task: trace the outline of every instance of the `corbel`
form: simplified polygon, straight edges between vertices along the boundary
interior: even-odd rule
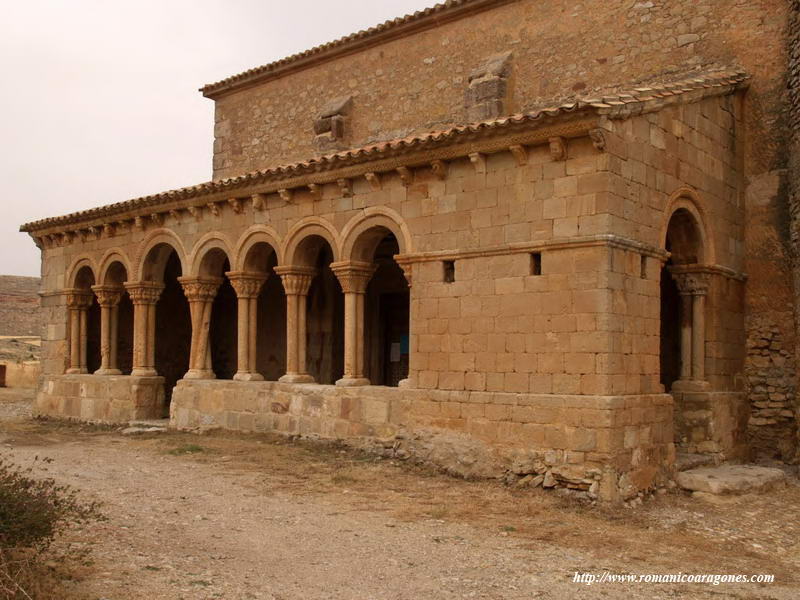
[[[134,219],[134,226],[136,229],[141,231],[145,229],[145,225],[144,220],[141,216],[136,216]]]
[[[215,202],[210,202],[206,205],[214,217],[218,217],[219,215],[219,205]]]
[[[262,193],[256,193],[251,196],[252,205],[254,210],[261,211],[266,207],[266,199],[267,195]]]
[[[523,166],[527,165],[528,159],[528,154],[526,148],[522,145],[513,145],[508,148],[510,152],[516,160],[518,166]]]
[[[243,208],[241,200],[238,198],[229,198],[228,203],[231,208],[235,214],[239,214],[242,212]]]
[[[602,129],[589,129],[589,135],[594,147],[601,152],[605,151],[606,145],[605,135]]]
[[[95,239],[100,236],[99,235],[98,227],[94,226],[89,226],[87,229],[87,238],[91,237]]]
[[[341,195],[344,197],[350,197],[353,195],[352,186],[352,181],[347,178],[341,178],[337,180],[338,187],[339,185]]]
[[[291,190],[286,188],[278,189],[278,194],[283,201],[287,203],[291,203],[293,195]]]
[[[187,210],[192,217],[196,219],[199,219],[202,215],[202,207],[192,205],[187,207]]]
[[[412,184],[413,180],[413,172],[409,168],[404,166],[399,166],[396,170],[401,179],[403,185],[408,186]]]
[[[486,159],[484,154],[478,153],[477,152],[469,154],[469,158],[475,169],[476,174],[486,174]]]
[[[113,237],[115,234],[116,228],[114,224],[110,223],[105,223],[103,227],[103,231],[105,236],[108,238]]]
[[[66,231],[62,233],[62,239],[64,244],[70,244],[73,242],[74,238],[74,232],[70,231]]]
[[[162,226],[164,222],[164,214],[162,213],[154,213],[152,214],[151,214],[150,218],[153,224],[158,227]]]
[[[551,137],[549,140],[549,146],[552,160],[557,161],[567,160],[567,150],[564,138],[560,137]]]
[[[379,191],[381,188],[381,182],[379,174],[372,172],[365,173],[365,178],[370,185],[373,191]]]
[[[308,188],[313,199],[318,201],[322,199],[323,191],[323,186],[315,183],[308,184]]]
[[[442,160],[437,159],[431,162],[431,168],[434,174],[438,179],[443,180],[447,177],[448,172],[448,168],[447,164]]]
[[[169,212],[170,217],[174,219],[177,223],[181,223],[181,213],[180,209],[171,209]]]

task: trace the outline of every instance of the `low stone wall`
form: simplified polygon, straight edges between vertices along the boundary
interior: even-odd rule
[[[675,439],[681,451],[693,453],[714,455],[718,462],[726,460],[748,460],[750,452],[747,436],[748,421],[750,417],[750,408],[746,394],[742,392],[674,392],[675,404]]]
[[[455,474],[470,476],[520,478],[549,487],[564,487],[608,501],[626,499],[663,484],[671,477],[674,461],[672,397],[666,394],[634,396],[563,396],[429,390],[378,387],[344,388],[334,386],[249,382],[183,380],[174,389],[171,406],[171,426],[183,430],[221,428],[238,431],[275,432],[352,440],[360,437],[364,444],[402,458],[413,457],[435,464]]]
[[[9,362],[5,363],[6,370],[5,387],[12,388],[36,388],[38,384],[41,373],[41,365],[39,361],[27,361],[25,362]]]
[[[44,376],[34,403],[34,415],[78,420],[97,423],[120,424],[134,420],[159,419],[163,417],[164,409],[164,379],[159,377],[106,376],[88,375]]]

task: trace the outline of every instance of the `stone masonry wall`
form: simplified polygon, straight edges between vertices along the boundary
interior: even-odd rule
[[[184,380],[176,386],[171,407],[171,425],[181,430],[222,428],[239,431],[276,432],[347,440],[380,447],[395,457],[425,460],[460,476],[523,478],[546,487],[564,487],[606,500],[630,499],[666,482],[674,456],[672,441],[672,398],[668,395],[625,397],[597,397],[418,390],[378,387],[351,389],[333,386]]]
[[[39,307],[39,300],[38,293],[41,281],[39,278],[32,277],[0,276],[0,336],[41,336],[42,317]]]

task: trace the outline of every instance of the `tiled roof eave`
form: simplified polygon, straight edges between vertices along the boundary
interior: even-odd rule
[[[691,77],[603,97],[579,99],[525,113],[483,122],[456,126],[447,129],[369,145],[288,165],[279,166],[220,181],[205,182],[197,185],[25,224],[19,230],[39,235],[107,223],[198,204],[199,200],[218,201],[233,193],[246,189],[256,193],[267,193],[285,187],[331,182],[340,177],[354,177],[369,171],[390,170],[399,166],[415,166],[433,158],[448,160],[474,152],[491,152],[494,144],[505,144],[516,135],[524,135],[512,144],[546,140],[548,132],[581,120],[620,119],[658,110],[676,103],[696,102],[705,97],[732,93],[747,86],[749,78],[742,70],[716,68],[709,71],[692,73]],[[590,127],[583,122],[584,134]]]
[[[559,113],[563,119],[546,118],[542,115],[502,119],[490,126],[482,123],[474,126],[461,126],[441,133],[402,139],[317,158],[302,162],[249,173],[240,176],[205,183],[28,223],[21,226],[19,231],[45,234],[95,225],[149,215],[156,209],[160,212],[183,208],[203,202],[214,202],[224,200],[246,190],[248,194],[273,192],[283,188],[293,188],[315,183],[329,183],[340,178],[353,178],[370,171],[383,172],[395,169],[400,166],[419,167],[437,159],[448,160],[465,156],[472,152],[494,152],[518,142],[517,137],[522,135],[521,141],[543,143],[555,127],[567,128],[584,135],[595,121],[594,113],[584,108],[580,111]]]

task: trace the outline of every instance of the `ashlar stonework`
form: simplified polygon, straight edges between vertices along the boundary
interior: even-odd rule
[[[782,128],[794,6],[781,2],[541,2],[537,0],[453,0],[432,8],[202,88],[216,103],[213,179],[207,183],[23,225],[43,251],[44,371],[35,408],[41,415],[115,423],[168,416],[173,428],[279,432],[356,440],[402,458],[415,455],[467,476],[506,476],[610,501],[634,498],[673,479],[677,453],[703,455],[714,462],[746,460],[756,452],[791,460],[798,450],[792,245],[777,216],[788,213],[790,174],[781,166],[790,146]]]

